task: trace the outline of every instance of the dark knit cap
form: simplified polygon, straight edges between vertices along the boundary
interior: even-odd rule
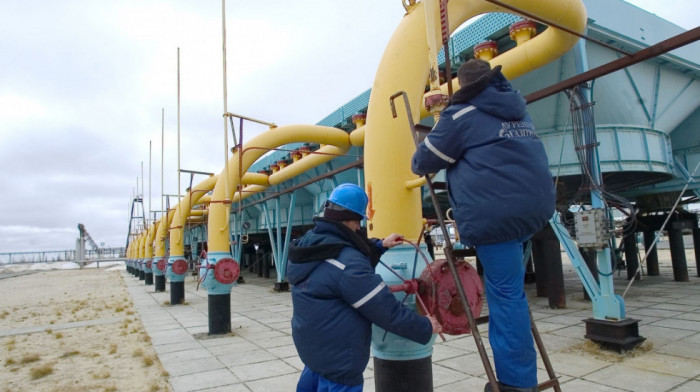
[[[459,67],[457,74],[461,88],[470,89],[477,89],[480,91],[486,87],[493,76],[501,70],[500,64],[493,69],[492,70],[489,63],[485,61],[476,59],[470,59]]]
[[[323,215],[325,218],[337,221],[359,221],[363,220],[363,216],[362,216],[339,205],[329,201],[327,201],[324,210]]]

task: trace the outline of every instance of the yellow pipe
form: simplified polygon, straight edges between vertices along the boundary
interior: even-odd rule
[[[164,217],[166,219],[161,218],[161,220],[156,233],[155,242],[155,257],[161,258],[164,257],[166,252],[165,247],[165,239],[168,235],[168,228],[173,218],[175,211],[174,209],[169,209]]]
[[[301,174],[310,169],[335,158],[339,155],[343,155],[349,150],[350,145],[342,148],[330,145],[326,145],[318,149],[315,153],[299,159],[269,176],[269,185],[258,185],[256,184],[247,186],[243,189],[242,193],[236,192],[232,198],[232,202],[238,202],[248,197],[266,190],[271,185],[276,185]]]
[[[228,162],[229,170],[229,176],[228,181],[231,194],[226,195],[224,180],[218,181],[213,191],[208,222],[208,244],[210,252],[230,252],[229,239],[229,221],[230,205],[225,200],[233,200],[236,194],[236,190],[241,181],[238,177],[239,170],[245,171],[259,158],[271,149],[296,142],[309,142],[349,148],[350,144],[349,134],[344,131],[336,128],[313,125],[290,125],[274,128],[257,136],[243,146],[242,162],[239,162],[240,150],[236,150]],[[305,165],[303,161],[317,155],[312,154],[296,162],[273,174],[282,173],[286,170],[293,172],[296,165]],[[225,171],[219,177],[225,177]],[[330,160],[336,156],[328,156]],[[283,174],[279,174],[281,178],[285,178]]]
[[[352,145],[355,146],[363,146],[364,144],[365,133],[366,125],[362,125],[350,133],[350,140]]]
[[[246,172],[242,178],[241,183],[247,185],[253,184],[269,186],[268,175],[266,174],[260,173]]]
[[[207,219],[206,217],[198,216],[191,216],[187,218],[187,222],[191,224],[195,224],[204,223],[208,220]]]
[[[250,185],[245,187],[241,193],[238,192],[234,194],[232,201],[235,202],[239,202],[244,199],[257,193],[263,192],[269,187],[260,185]]]
[[[155,236],[157,224],[157,222],[153,222],[150,226],[147,233],[145,243],[145,259],[149,259],[153,258],[153,254],[154,250],[153,245],[153,241]]]
[[[419,188],[406,188],[406,180],[417,178],[410,170],[411,157],[415,148],[407,125],[406,114],[401,103],[396,105],[399,112],[397,118],[392,118],[388,97],[399,91],[406,91],[411,105],[415,122],[429,114],[423,110],[417,110],[423,106],[425,83],[428,78],[430,69],[428,41],[439,42],[440,35],[436,28],[426,41],[426,20],[421,2],[410,8],[393,35],[381,59],[370,96],[365,134],[365,169],[366,189],[370,196],[369,221],[369,236],[382,238],[393,232],[401,232],[409,239],[416,240],[420,234],[422,217]],[[511,79],[537,68],[561,56],[575,44],[579,37],[549,27],[540,35],[490,61],[492,65],[502,65],[504,74]],[[507,0],[506,3],[538,15],[582,33],[586,23],[586,11],[580,0]],[[508,11],[485,1],[453,0],[448,3],[450,34],[467,19],[482,13]],[[447,89],[445,84],[442,89],[445,94]]]
[[[341,146],[327,145],[320,148],[313,154],[309,155],[298,161],[288,165],[281,169],[277,172],[269,175],[269,185],[276,185],[295,177],[321,164],[345,154],[351,147],[349,141],[347,145]]]
[[[193,207],[197,205],[207,205],[209,204],[211,200],[211,196],[209,195],[204,195],[197,201],[193,205]]]
[[[218,176],[210,176],[195,186],[192,191],[188,192],[176,207],[176,211],[172,219],[169,236],[170,242],[170,256],[184,256],[183,226],[183,222],[186,221],[192,211],[192,206],[215,186]]]
[[[408,180],[405,182],[405,186],[407,189],[411,189],[420,187],[426,183],[425,177],[421,177],[413,179]]]
[[[138,255],[139,259],[143,259],[145,256],[145,252],[144,248],[145,242],[146,235],[145,237],[146,232],[142,232],[139,236],[138,245]]]
[[[548,27],[544,32],[510,50],[501,54],[489,61],[492,67],[502,64],[502,72],[510,81],[561,57],[577,42],[579,38],[556,28]],[[587,20],[587,15],[585,7],[581,0],[505,0],[503,2],[532,13],[552,22],[580,33],[585,31]],[[448,3],[450,28],[451,32],[464,21],[456,22],[453,16],[467,0],[453,0]],[[508,13],[511,11],[489,4],[492,10],[479,12],[504,12]],[[421,101],[421,111],[420,118],[427,118],[430,114]],[[459,89],[458,81],[456,77],[452,81],[454,92]],[[442,92],[447,94],[447,82],[441,88]]]

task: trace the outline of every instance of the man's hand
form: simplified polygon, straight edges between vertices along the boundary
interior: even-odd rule
[[[382,240],[382,246],[385,248],[389,249],[395,247],[395,246],[403,244],[403,239],[404,239],[403,235],[397,234],[398,233],[393,233],[388,236]]]
[[[430,315],[425,316],[429,319],[433,328],[433,333],[441,333],[443,332],[443,328],[435,317],[431,315]]]

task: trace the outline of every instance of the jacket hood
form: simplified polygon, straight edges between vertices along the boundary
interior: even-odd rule
[[[369,258],[374,268],[378,262],[381,255],[379,250],[366,236],[365,232],[358,233],[339,222],[321,217],[314,218],[315,227],[290,245],[289,252],[289,262],[295,264],[295,268],[289,268],[287,277],[292,285],[307,278],[310,273],[322,262],[330,258],[336,258],[345,247],[353,247]]]
[[[496,117],[510,121],[522,119],[527,113],[525,100],[519,92],[513,89],[511,83],[498,71],[491,80],[489,84],[484,90],[479,93],[472,90],[462,89],[456,92],[450,102],[450,104],[468,104],[476,106],[479,110]]]

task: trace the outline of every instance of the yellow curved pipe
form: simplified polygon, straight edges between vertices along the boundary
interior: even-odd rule
[[[349,150],[350,146],[342,147],[343,148],[330,145],[327,145],[320,148],[312,154],[298,160],[292,163],[269,176],[269,181],[268,185],[262,185],[256,184],[247,186],[240,192],[236,192],[233,196],[232,202],[238,202],[257,193],[263,192],[271,185],[277,185],[319,165],[335,158],[340,155],[344,155]]]
[[[207,195],[202,196],[199,200],[198,199],[194,205],[193,203],[193,207],[197,205],[207,205],[209,204],[211,200],[211,196],[207,194]]]
[[[155,242],[155,256],[160,258],[164,257],[166,252],[165,247],[165,239],[168,235],[168,228],[173,218],[175,211],[174,209],[169,209],[167,213],[161,220],[156,233]]]
[[[138,246],[138,253],[139,251],[138,257],[142,260],[145,256],[145,249],[144,251],[145,244],[146,232],[144,231],[139,235]]]
[[[351,147],[349,142],[345,145],[340,146],[332,145],[326,145],[320,148],[313,153],[281,169],[277,172],[269,175],[269,185],[276,185],[299,175],[321,164],[345,154]],[[348,137],[346,133],[346,138]]]
[[[240,150],[236,150],[228,162],[228,186],[230,194],[226,195],[226,188],[224,180],[218,181],[213,191],[208,222],[208,246],[210,252],[230,252],[228,229],[229,225],[230,201],[235,197],[237,188],[240,183],[238,176],[239,170],[246,170],[265,153],[274,148],[296,142],[309,142],[335,146],[339,148],[350,148],[350,141],[348,133],[340,129],[315,125],[288,125],[271,129],[257,136],[243,146],[242,158],[239,163]],[[310,155],[289,165],[275,174],[288,170],[293,173],[296,165],[304,166],[303,162],[314,155]],[[224,178],[227,173],[221,172],[220,178]],[[330,160],[336,156],[328,156]]]
[[[255,184],[256,185],[262,185],[269,186],[268,175],[263,173],[258,173],[246,172],[243,177],[241,181],[242,184],[247,185]]]
[[[154,249],[153,244],[154,239],[158,222],[153,222],[150,226],[147,233],[145,241],[145,259],[149,259],[153,258]]]
[[[370,96],[365,133],[365,170],[366,188],[370,198],[369,218],[368,227],[370,236],[382,238],[393,232],[401,232],[409,239],[416,240],[420,234],[422,217],[419,188],[406,188],[407,181],[418,178],[410,170],[411,157],[415,149],[402,104],[396,105],[399,115],[393,119],[389,103],[390,96],[399,91],[406,91],[412,108],[418,109],[423,106],[425,83],[428,79],[430,68],[428,39],[432,39],[431,45],[440,41],[440,31],[436,28],[426,40],[426,18],[422,3],[416,3],[406,14],[393,35],[381,59]],[[504,74],[511,79],[543,65],[559,57],[571,48],[579,38],[549,27],[545,32],[525,43],[491,60],[492,65],[502,65]],[[584,31],[586,20],[586,11],[580,0],[504,0],[504,2],[580,32]],[[468,19],[482,13],[508,11],[485,1],[461,0],[451,0],[448,4],[450,33]],[[415,122],[429,113],[414,109],[413,114]]]
[[[355,146],[363,146],[364,144],[365,130],[366,125],[364,125],[354,130],[350,133],[350,140],[352,145]]]
[[[191,216],[187,218],[187,223],[192,224],[196,224],[205,223],[207,220],[207,218],[202,216]]]
[[[184,256],[183,226],[183,222],[187,220],[192,211],[192,206],[194,205],[215,186],[218,176],[210,176],[198,184],[189,192],[185,196],[180,203],[176,206],[174,215],[171,223],[169,227],[170,229],[169,237],[170,241],[170,256]]]
[[[578,37],[549,26],[544,32],[501,54],[489,61],[492,67],[502,65],[502,72],[510,81],[561,57],[578,41]],[[504,0],[503,2],[537,15],[542,18],[580,33],[584,33],[587,22],[587,14],[584,4],[579,0],[539,0],[535,1],[523,0]],[[466,0],[453,0],[448,3],[448,10],[450,17],[450,32],[454,31],[463,22],[453,23],[453,8],[465,10],[457,4]],[[490,12],[510,12],[509,10],[487,3],[493,8]],[[430,115],[424,105],[422,100],[420,117],[424,118]],[[457,78],[452,79],[453,91],[460,89]],[[442,93],[447,95],[448,89],[446,83],[441,86]]]

